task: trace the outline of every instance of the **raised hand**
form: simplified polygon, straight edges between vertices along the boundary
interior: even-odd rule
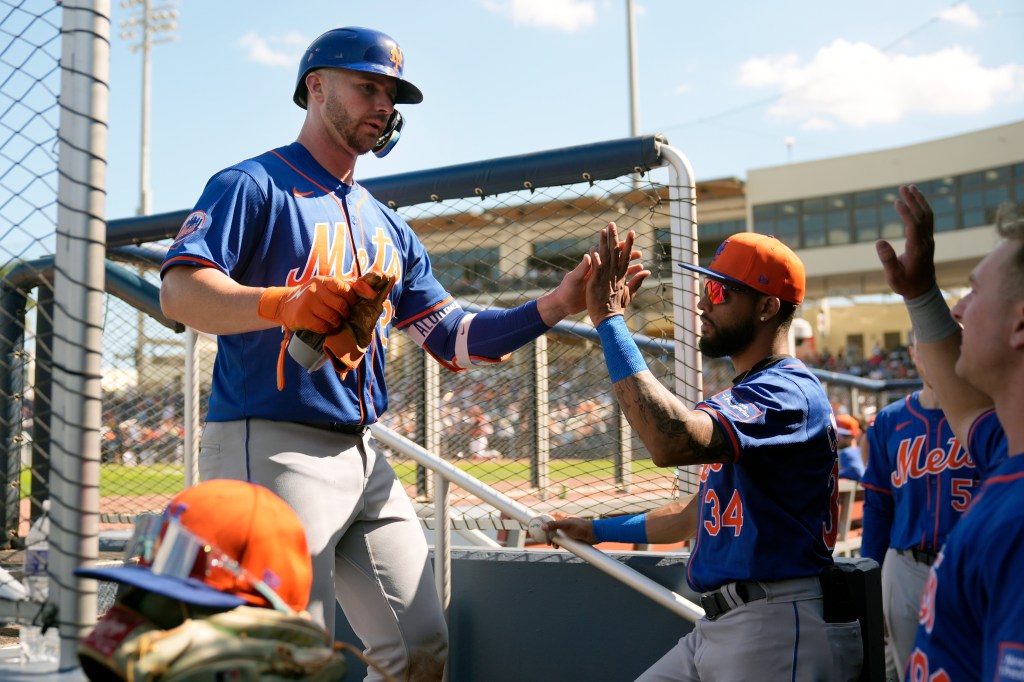
[[[900,198],[895,201],[895,208],[905,226],[906,242],[903,254],[898,256],[890,243],[884,240],[876,241],[876,251],[883,267],[886,279],[893,292],[908,300],[916,298],[929,291],[935,284],[934,252],[935,248],[933,211],[924,196],[916,186],[910,185],[899,188]]]
[[[613,222],[600,232],[599,248],[590,252],[591,271],[586,284],[586,308],[594,326],[615,315],[622,315],[640,288],[643,282],[652,273],[640,263],[631,262],[639,257],[640,252],[632,250],[636,232],[629,231],[623,241],[619,242],[617,227]]]

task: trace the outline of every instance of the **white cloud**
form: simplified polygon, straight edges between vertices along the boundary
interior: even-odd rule
[[[836,129],[835,121],[829,118],[820,116],[815,116],[804,121],[801,125],[801,130],[812,131],[830,131]]]
[[[780,98],[769,110],[769,114],[780,119],[801,121],[805,129],[820,129],[835,122],[854,127],[893,123],[919,112],[950,114],[978,113],[991,108],[999,98],[1024,95],[1024,66],[1013,63],[991,68],[981,65],[978,55],[958,46],[919,56],[887,53],[865,43],[853,43],[840,39],[819,51],[809,63],[803,63],[795,54],[753,58],[740,65],[739,84],[754,88],[778,87]]]
[[[310,40],[306,37],[299,33],[293,32],[278,36],[261,36],[252,31],[240,37],[238,44],[247,50],[247,60],[263,65],[293,67],[298,63]]]
[[[515,24],[560,30],[571,33],[596,23],[596,10],[594,2],[579,0],[484,0],[480,3],[486,10],[509,17]]]
[[[970,6],[966,3],[962,3],[957,5],[940,10],[937,14],[937,18],[941,21],[957,24],[968,28],[975,29],[980,27],[981,23],[980,19]]]
[[[693,89],[689,84],[685,83],[679,83],[674,88],[674,93],[680,95],[688,93]]]

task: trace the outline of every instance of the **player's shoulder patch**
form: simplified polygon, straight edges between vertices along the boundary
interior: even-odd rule
[[[205,211],[201,210],[195,210],[186,217],[174,241],[171,246],[172,249],[179,246],[190,238],[200,233],[206,225],[207,219],[207,215]]]
[[[1024,680],[1024,643],[1014,642],[1000,642],[998,660],[996,667],[998,677],[997,680]]]
[[[728,389],[714,396],[712,406],[732,420],[738,422],[751,422],[763,416],[763,410],[756,404],[744,399],[733,390]]]

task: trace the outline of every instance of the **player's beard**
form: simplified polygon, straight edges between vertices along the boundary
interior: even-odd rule
[[[715,326],[712,334],[701,337],[699,344],[699,350],[710,358],[718,358],[735,355],[747,349],[753,342],[756,335],[756,327],[753,317],[745,317],[731,327],[725,327]]]
[[[371,150],[376,142],[377,137],[369,133],[360,132],[363,121],[359,121],[352,117],[337,98],[329,97],[325,104],[325,113],[333,128],[347,146],[358,155],[366,154]]]

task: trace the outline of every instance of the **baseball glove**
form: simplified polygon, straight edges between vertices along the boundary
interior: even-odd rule
[[[163,630],[143,615],[120,602],[108,611],[77,648],[83,670],[91,680],[130,680],[134,682],[197,682],[226,679],[242,682],[300,680],[323,682],[344,679],[346,664],[340,645],[332,645],[326,631],[303,614],[284,614],[270,609],[245,606],[203,617],[192,618],[171,629]]]
[[[323,348],[334,368],[344,380],[348,372],[358,367],[370,345],[385,302],[396,281],[395,276],[372,270],[359,277],[358,281],[369,285],[374,290],[374,296],[357,299],[350,307],[350,316],[342,322],[340,327],[326,337]],[[363,289],[354,287],[363,297]]]

